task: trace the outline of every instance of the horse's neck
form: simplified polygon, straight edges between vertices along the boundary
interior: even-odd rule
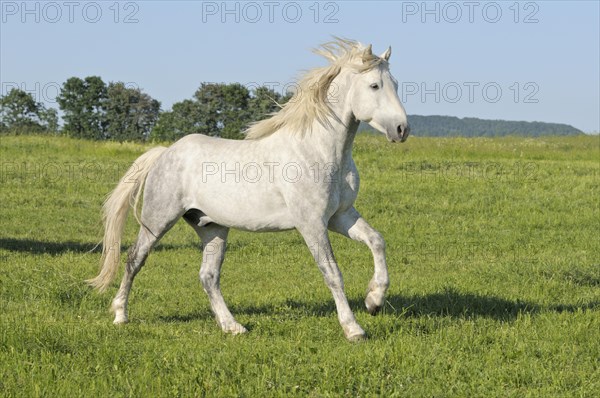
[[[325,162],[339,164],[350,161],[352,154],[352,146],[360,123],[350,115],[340,116],[337,120],[330,118],[331,126],[324,126],[315,120],[312,131],[304,136],[303,142],[310,148],[318,152]]]
[[[326,161],[338,164],[345,162],[351,162],[352,148],[359,124],[353,114],[347,99],[348,85],[349,79],[347,73],[342,71],[334,80],[331,84],[336,90],[330,93],[333,98],[338,99],[329,104],[334,115],[328,117],[330,125],[324,125],[315,120],[312,125],[313,129],[312,134],[308,134],[304,136],[310,140],[315,140],[314,144],[319,145],[319,149],[327,157]]]

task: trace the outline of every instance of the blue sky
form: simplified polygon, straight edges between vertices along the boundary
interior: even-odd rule
[[[500,119],[568,123],[587,132],[600,131],[600,34],[598,1],[568,2],[553,1],[509,2],[335,1],[282,2],[278,1],[237,2],[205,1],[71,1],[41,2],[1,1],[0,68],[1,95],[16,86],[26,89],[48,105],[56,107],[55,98],[58,86],[71,76],[99,75],[106,81],[123,81],[140,88],[161,102],[164,110],[175,102],[191,97],[201,82],[239,82],[249,86],[267,84],[280,91],[293,84],[301,70],[323,65],[324,61],[309,51],[335,35],[373,44],[374,51],[383,52],[388,45],[392,46],[392,73],[400,82],[400,93],[409,114],[435,114]]]

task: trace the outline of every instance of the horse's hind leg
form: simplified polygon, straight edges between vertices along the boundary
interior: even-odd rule
[[[151,218],[142,212],[142,225],[139,230],[138,237],[136,241],[129,251],[124,274],[120,287],[112,303],[111,309],[116,314],[113,323],[120,324],[128,322],[127,308],[129,295],[134,278],[143,266],[152,248],[160,239],[176,222],[180,216],[174,208],[170,211],[166,211],[159,213],[159,217]],[[148,214],[155,214],[157,213],[148,210]]]
[[[225,302],[220,289],[220,273],[226,248],[226,242],[229,229],[225,227],[211,223],[205,226],[199,227],[186,219],[194,228],[202,241],[203,245],[203,258],[199,276],[204,289],[209,298],[211,307],[218,323],[224,332],[234,334],[239,334],[247,332],[246,328],[237,322],[229,310]]]
[[[119,289],[117,294],[113,300],[111,308],[115,315],[114,324],[120,324],[128,322],[127,306],[128,302],[128,298],[133,281],[135,277],[143,265],[151,249],[158,239],[143,227],[141,227],[136,243],[129,249],[124,275]]]

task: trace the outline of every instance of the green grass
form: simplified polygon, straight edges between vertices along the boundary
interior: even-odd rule
[[[148,146],[39,137],[2,137],[0,143],[1,182],[0,279],[0,396],[258,396],[549,397],[593,397],[600,389],[600,288],[599,137],[466,139],[412,138],[402,145],[391,145],[381,138],[360,136],[355,144],[355,157],[362,179],[357,208],[387,239],[391,286],[383,314],[369,317],[362,305],[373,262],[366,246],[332,235],[334,249],[344,274],[347,294],[357,317],[370,337],[364,344],[347,343],[339,326],[332,298],[298,233],[267,234],[232,232],[222,279],[223,291],[233,313],[250,331],[246,336],[224,336],[215,322],[197,277],[200,259],[196,235],[181,221],[152,253],[133,288],[130,304],[130,325],[115,327],[108,309],[117,283],[104,296],[92,291],[82,281],[96,274],[99,252],[89,252],[100,239],[99,206],[124,171]],[[131,244],[136,232],[135,221],[129,220],[124,243]]]

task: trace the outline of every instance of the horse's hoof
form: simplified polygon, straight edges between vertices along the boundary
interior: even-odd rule
[[[365,305],[370,315],[375,315],[380,311],[382,306],[375,301],[370,294],[366,297],[365,301]]]
[[[223,327],[223,331],[228,334],[235,335],[237,335],[247,333],[247,329],[242,325],[238,323],[234,323]]]
[[[367,336],[365,332],[363,331],[360,333],[355,334],[348,336],[347,337],[348,341],[353,342],[351,343],[356,343],[364,341],[367,339]]]
[[[129,322],[127,318],[115,318],[115,320],[113,322],[114,325],[123,325]]]
[[[344,326],[343,327],[344,333],[347,339],[351,342],[357,342],[362,341],[366,339],[366,334],[364,330],[356,323],[353,324]]]

